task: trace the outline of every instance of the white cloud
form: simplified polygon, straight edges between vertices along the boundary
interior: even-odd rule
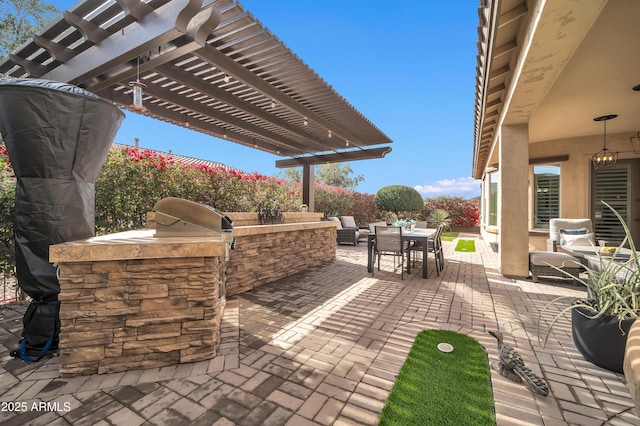
[[[470,177],[462,177],[464,178],[448,179],[437,181],[433,183],[422,185],[417,185],[413,187],[423,196],[431,197],[443,195],[448,196],[461,196],[467,198],[472,198],[480,195],[480,181]]]

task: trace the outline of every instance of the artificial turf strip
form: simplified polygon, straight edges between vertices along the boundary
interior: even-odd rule
[[[464,252],[475,252],[475,244],[474,240],[467,240],[461,239],[463,240],[459,240],[455,248],[455,251]]]
[[[446,330],[425,330],[418,334],[381,413],[379,424],[384,426],[399,425],[419,426],[424,425],[496,425],[488,359],[482,346],[470,336]],[[444,353],[437,349],[437,345],[442,342],[450,343],[455,349],[449,353]]]
[[[441,235],[441,240],[446,241],[452,241],[457,237],[459,233],[457,232],[452,232],[446,231],[448,232],[443,232]]]

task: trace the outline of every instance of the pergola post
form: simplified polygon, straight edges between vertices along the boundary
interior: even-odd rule
[[[304,164],[303,167],[303,178],[302,187],[303,203],[307,205],[310,212],[314,212],[314,165],[310,164]]]

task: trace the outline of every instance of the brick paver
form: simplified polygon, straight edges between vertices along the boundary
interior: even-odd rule
[[[496,255],[479,241],[476,254],[454,252],[455,242],[445,242],[445,269],[437,276],[432,256],[429,260],[429,279],[422,279],[419,266],[402,280],[391,259],[386,259],[373,277],[366,272],[366,246],[338,246],[336,262],[258,288],[227,300],[221,331],[222,339],[219,355],[213,360],[171,367],[65,379],[59,377],[57,358],[30,365],[9,357],[9,351],[17,345],[21,331],[21,321],[26,305],[19,303],[0,306],[0,401],[9,409],[9,403],[28,402],[26,411],[0,411],[0,424],[86,425],[261,425],[374,425],[417,333],[425,328],[447,329],[471,335],[487,349],[490,363],[498,361],[496,340],[485,331],[501,329],[507,342],[521,352],[528,366],[547,380],[552,393],[545,399],[491,371],[498,425],[595,425],[640,424],[622,375],[608,372],[585,361],[573,346],[568,315],[556,328],[545,348],[538,341],[538,314],[544,305],[558,295],[582,296],[583,290],[560,282],[534,282],[505,278],[498,272]],[[57,402],[40,411],[31,408],[42,402]],[[462,238],[478,238],[470,234]]]

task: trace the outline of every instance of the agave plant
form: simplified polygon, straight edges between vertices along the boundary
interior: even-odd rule
[[[452,221],[449,212],[443,209],[434,209],[427,218],[427,222],[431,227],[436,228],[440,225],[444,225],[444,229],[449,229]]]
[[[640,255],[636,251],[636,247],[627,224],[619,213],[607,203],[602,201],[615,215],[623,226],[625,233],[625,237],[621,244],[612,252],[603,252],[594,248],[597,257],[597,261],[593,268],[588,266],[584,267],[587,277],[586,279],[571,274],[559,268],[555,268],[586,287],[588,295],[586,299],[576,299],[572,296],[561,296],[554,299],[541,310],[538,323],[538,332],[540,332],[541,317],[547,310],[551,306],[562,300],[573,299],[571,304],[563,309],[554,317],[544,338],[543,345],[547,342],[551,330],[560,318],[567,312],[580,307],[586,307],[593,314],[584,314],[582,310],[578,311],[587,318],[596,319],[606,315],[617,316],[619,323],[628,318],[633,319],[638,318],[640,307]],[[628,260],[620,261],[622,249],[628,244],[632,254]]]

